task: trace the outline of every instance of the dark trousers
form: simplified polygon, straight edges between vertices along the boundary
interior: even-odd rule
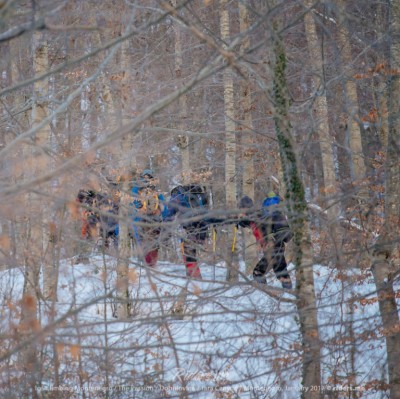
[[[110,243],[112,243],[112,247],[116,249],[118,248],[118,236],[115,229],[113,230],[103,229],[102,226],[100,229],[100,233],[103,240],[103,244],[105,248],[109,248],[110,247]]]
[[[271,249],[265,251],[263,256],[254,268],[253,273],[254,278],[259,278],[265,275],[272,265],[274,271],[277,278],[290,278],[287,269],[287,264],[284,255],[284,245],[281,246],[276,246]]]
[[[182,251],[185,263],[193,263],[197,262],[198,247],[203,246],[207,237],[207,233],[205,227],[201,228],[197,227],[185,228],[186,235],[182,242]]]
[[[193,263],[197,262],[197,256],[198,248],[199,246],[204,244],[204,240],[199,240],[184,239],[182,242],[182,251],[185,263]]]

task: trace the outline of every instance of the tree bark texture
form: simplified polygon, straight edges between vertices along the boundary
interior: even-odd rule
[[[130,315],[130,311],[129,276],[129,261],[131,253],[131,240],[129,234],[129,225],[132,221],[129,214],[129,205],[131,201],[130,190],[133,177],[132,150],[133,142],[132,133],[129,133],[122,138],[120,158],[122,161],[120,167],[120,203],[118,216],[119,218],[119,224],[117,274],[116,288],[118,300],[116,313],[118,318],[124,319]],[[123,68],[125,72],[124,76],[121,82],[121,97],[128,96],[128,88],[130,87],[131,77],[129,73],[129,41],[127,40],[123,45],[121,50],[123,55],[122,59],[124,63]],[[125,112],[122,116],[122,126],[127,115],[126,116]]]
[[[332,138],[330,135],[328,116],[328,106],[326,97],[324,76],[323,67],[323,60],[315,23],[312,11],[311,10],[304,15],[305,29],[309,52],[311,65],[313,69],[313,73],[312,84],[315,97],[314,102],[313,111],[315,130],[318,136],[320,145],[322,160],[325,188],[325,194],[328,198],[333,196],[336,192],[336,181],[334,159],[332,145]],[[339,214],[338,206],[332,201],[328,200],[327,209],[331,222],[334,221]],[[305,0],[305,6],[311,9],[314,4],[312,0]]]
[[[241,82],[240,120],[242,124],[241,131],[242,138],[241,143],[243,149],[242,153],[243,171],[243,195],[246,195],[255,200],[255,192],[254,183],[255,179],[254,160],[254,145],[253,132],[252,107],[251,86],[247,75],[247,79],[243,79]],[[257,250],[256,241],[253,234],[245,228],[244,235],[246,267],[246,274],[251,275],[254,266],[254,262],[257,258]],[[249,28],[250,24],[249,20],[248,5],[239,1],[239,12],[240,32],[246,35],[241,44],[241,53],[246,53],[250,47],[250,37],[245,33]]]
[[[179,23],[175,21],[174,23],[175,43],[175,76],[178,82],[182,78],[183,66],[182,34]],[[178,146],[180,149],[182,160],[182,172],[188,172],[190,168],[190,162],[189,137],[186,135],[180,135],[177,137],[178,141]],[[178,128],[184,131],[187,127],[184,121],[186,121],[188,117],[187,110],[187,94],[183,93],[178,100],[178,116],[179,124]],[[177,0],[172,0],[172,4],[175,8],[177,5]]]
[[[286,58],[283,43],[277,38],[275,42],[274,94],[274,122],[282,161],[282,165],[286,189],[290,223],[294,236],[293,241],[295,256],[294,262],[296,267],[296,290],[298,297],[297,306],[300,323],[300,330],[302,337],[303,359],[303,387],[321,386],[320,344],[318,328],[317,309],[314,285],[313,260],[307,209],[304,188],[299,172],[288,112],[288,100],[285,74],[286,64]],[[302,391],[302,398],[319,398],[319,392],[308,390],[307,394]]]
[[[342,256],[342,246],[340,229],[337,224],[337,220],[341,213],[340,203],[337,199],[337,187],[335,169],[335,162],[333,150],[333,141],[330,133],[328,111],[324,74],[324,63],[322,50],[318,38],[316,26],[312,10],[314,4],[312,0],[305,0],[305,6],[311,9],[304,15],[305,33],[309,50],[310,62],[313,73],[312,78],[312,83],[314,99],[312,116],[314,117],[314,124],[313,128],[317,134],[321,153],[324,184],[324,189],[325,205],[328,218],[327,223],[327,231],[329,232],[332,249],[332,260],[335,267],[343,267]]]
[[[228,66],[223,71],[225,130],[225,175],[226,205],[227,209],[234,209],[236,205],[236,133],[233,77],[231,68]],[[228,232],[227,236],[228,240],[227,257],[227,277],[228,281],[238,281],[238,275],[237,262],[235,262],[235,250],[232,245],[235,239],[235,232],[232,228],[228,228]],[[224,43],[225,48],[230,40],[230,21],[228,4],[228,0],[220,0],[220,26],[221,38]]]
[[[349,137],[349,144],[351,155],[351,166],[352,178],[359,181],[365,178],[366,174],[366,168],[364,158],[361,134],[359,118],[359,113],[357,87],[353,77],[354,75],[354,69],[352,66],[352,54],[350,36],[346,17],[345,0],[339,0],[339,13],[338,42],[341,50],[342,64],[349,66],[343,69],[345,82],[344,86],[345,90],[345,100],[346,120]]]
[[[383,229],[376,246],[374,263],[372,269],[377,290],[384,334],[386,339],[386,343],[390,396],[394,398],[400,397],[400,370],[399,366],[400,350],[400,322],[393,284],[393,276],[399,272],[398,260],[400,243],[399,244],[400,230],[400,164],[399,160],[400,152],[400,77],[398,73],[393,72],[389,79],[388,102],[389,120],[388,143],[386,152],[385,175],[385,220]],[[391,5],[391,37],[398,38],[400,34],[400,4],[394,1]],[[391,71],[397,71],[400,67],[400,45],[397,39],[391,43]]]

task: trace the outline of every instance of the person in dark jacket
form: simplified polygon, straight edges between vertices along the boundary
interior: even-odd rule
[[[284,255],[285,245],[292,238],[292,234],[285,216],[279,208],[280,197],[273,192],[270,192],[264,201],[261,210],[255,210],[253,201],[250,197],[246,196],[242,198],[238,207],[244,210],[239,221],[238,226],[246,228],[251,228],[254,235],[259,246],[263,251],[263,255],[253,270],[253,277],[255,281],[265,284],[266,280],[266,272],[272,267],[277,278],[285,289],[292,289],[292,284],[291,279],[287,269],[287,263]]]
[[[120,199],[118,193],[113,190],[113,191],[101,194],[98,205],[100,210],[99,215],[100,225],[100,229],[99,233],[103,241],[104,247],[108,249],[111,242],[114,249],[118,249],[118,216]]]
[[[186,236],[182,240],[182,251],[187,277],[195,279],[201,279],[202,277],[200,269],[197,262],[197,248],[204,243],[207,237],[208,228],[208,224],[205,219],[208,205],[208,199],[206,193],[205,188],[198,185],[191,184],[183,186],[178,186],[171,191],[171,198],[167,206],[168,211],[166,220],[172,220],[175,216],[179,216]],[[203,214],[205,218],[198,218]]]
[[[81,220],[80,233],[80,239],[78,242],[78,254],[75,263],[88,263],[91,250],[98,237],[98,226],[99,222],[98,203],[99,195],[94,189],[81,189],[78,193],[76,200],[78,207]]]
[[[167,206],[167,215],[165,220],[172,220],[176,215],[186,235],[182,238],[182,250],[184,263],[186,267],[186,273],[187,277],[195,279],[202,279],[201,272],[198,263],[198,248],[204,245],[208,235],[209,225],[218,224],[227,222],[227,218],[219,218],[211,217],[209,213],[208,196],[205,187],[197,184],[189,184],[174,188],[171,192],[171,198]]]
[[[81,218],[82,222],[81,231],[81,238],[84,240],[92,240],[97,238],[97,225],[99,221],[99,216],[97,211],[98,201],[98,193],[91,189],[87,190],[81,189],[77,195],[76,202],[82,205]]]
[[[160,244],[160,234],[161,230],[160,225],[166,215],[167,209],[165,205],[165,200],[163,195],[156,186],[156,182],[153,176],[153,172],[149,169],[145,169],[141,174],[139,179],[131,190],[133,198],[131,205],[131,214],[132,222],[130,230],[130,234],[134,242],[142,252],[146,265],[151,267],[155,266],[158,260],[158,255]]]

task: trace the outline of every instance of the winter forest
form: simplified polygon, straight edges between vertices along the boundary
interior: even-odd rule
[[[400,398],[400,2],[383,0],[0,0],[0,341],[0,390],[2,398],[194,398],[359,399]],[[286,260],[287,280],[277,275],[270,250],[277,242],[272,230],[261,239],[257,235],[264,199],[272,193],[292,235],[280,248]],[[206,207],[189,214],[172,205],[187,185],[202,186]],[[135,186],[145,180],[158,195],[144,201],[135,196]],[[193,239],[188,253],[189,226],[204,223],[201,240]],[[169,215],[150,218],[133,216],[149,210],[154,198],[154,209]],[[268,266],[261,282],[255,279],[255,267],[263,258]],[[110,216],[115,223],[110,237],[102,224]],[[248,208],[240,205],[243,197],[254,201]]]

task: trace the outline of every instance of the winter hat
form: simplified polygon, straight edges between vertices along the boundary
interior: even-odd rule
[[[144,178],[146,175],[150,177],[151,178],[153,178],[153,171],[150,169],[146,169],[141,173],[141,177]]]
[[[279,204],[281,200],[279,196],[273,191],[269,191],[271,192],[268,192],[266,199],[264,200],[262,205],[263,207],[267,207],[273,205]]]
[[[240,208],[252,208],[254,205],[253,201],[249,196],[245,196],[240,200],[239,207]]]
[[[270,198],[277,197],[277,194],[273,191],[269,191],[267,195],[267,198]]]

